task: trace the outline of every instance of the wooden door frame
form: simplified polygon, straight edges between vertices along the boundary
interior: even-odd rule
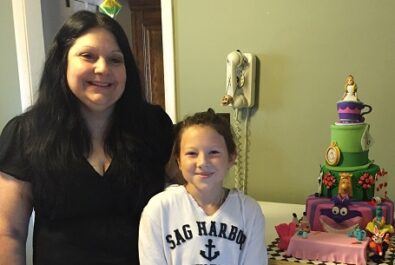
[[[22,112],[34,102],[34,96],[37,91],[39,79],[45,58],[41,5],[41,1],[37,0],[12,0],[12,7],[13,11],[18,71],[22,106]],[[173,0],[161,0],[162,33],[163,47],[164,81],[166,111],[175,124],[176,121],[175,79],[174,58],[173,14]]]
[[[173,17],[173,0],[161,0],[161,7],[162,29],[163,60],[164,74],[165,101],[166,111],[171,118],[174,124],[176,121],[176,109],[175,82],[174,49]]]

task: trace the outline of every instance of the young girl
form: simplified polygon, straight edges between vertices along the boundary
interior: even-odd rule
[[[264,241],[264,218],[260,207],[253,199],[234,189],[229,190],[223,187],[224,178],[230,168],[234,164],[236,157],[236,148],[232,135],[229,122],[210,109],[206,112],[199,113],[187,118],[176,126],[177,133],[174,148],[174,154],[185,181],[184,185],[173,185],[152,198],[144,209],[140,222],[139,239],[139,256],[141,265],[174,265],[197,264],[235,265],[262,265],[268,263],[266,248]]]

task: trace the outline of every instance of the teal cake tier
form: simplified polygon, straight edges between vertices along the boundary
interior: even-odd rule
[[[333,167],[323,166],[322,168],[321,189],[321,196],[331,198],[339,194],[339,185],[342,173],[347,173],[351,174],[351,180],[352,192],[351,199],[357,201],[365,201],[370,200],[374,197],[375,185],[375,179],[376,173],[380,171],[379,165],[371,164],[366,167],[358,170],[350,171],[343,170],[336,168],[338,170],[333,170]]]

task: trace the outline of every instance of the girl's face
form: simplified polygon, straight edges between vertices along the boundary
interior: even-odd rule
[[[81,101],[84,111],[95,112],[111,111],[115,103],[122,95],[125,87],[126,77],[126,72],[123,55],[113,35],[107,30],[100,28],[93,28],[86,33],[75,40],[68,53],[67,80],[71,92]]]
[[[191,192],[203,192],[213,190],[217,190],[223,186],[223,181],[229,169],[234,163],[236,155],[231,155],[228,153],[224,138],[214,129],[209,126],[200,125],[197,125],[186,128],[182,134],[180,145],[180,154],[178,160],[179,167],[187,183],[186,186],[187,190]]]

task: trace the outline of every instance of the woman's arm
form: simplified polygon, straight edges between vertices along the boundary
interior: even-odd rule
[[[0,171],[0,251],[0,264],[15,265],[26,265],[26,242],[28,231],[29,220],[32,212],[32,188],[30,183],[18,180],[11,176]]]

